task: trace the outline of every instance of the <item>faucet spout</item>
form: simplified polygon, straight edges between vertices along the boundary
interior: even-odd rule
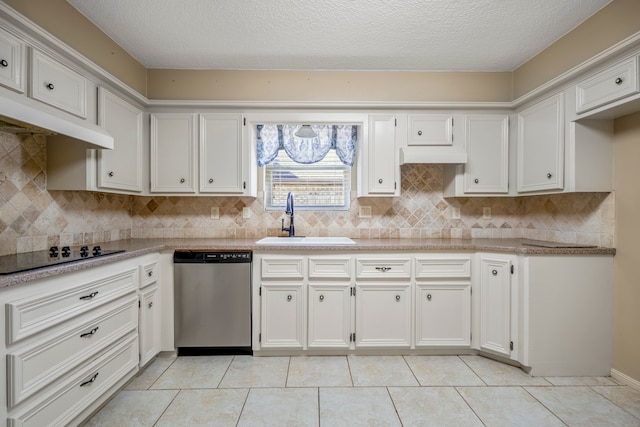
[[[287,201],[286,205],[285,214],[289,215],[289,227],[284,227],[284,219],[282,219],[282,225],[281,227],[282,231],[288,232],[288,236],[291,237],[295,236],[294,219],[294,194],[290,191],[287,196]]]

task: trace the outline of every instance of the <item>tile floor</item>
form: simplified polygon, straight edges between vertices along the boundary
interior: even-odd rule
[[[86,422],[87,426],[334,426],[623,426],[640,426],[640,392],[604,377],[573,378],[557,377],[530,377],[520,369],[478,356],[347,356],[297,357],[199,356],[195,357],[158,358],[136,377],[99,412]]]

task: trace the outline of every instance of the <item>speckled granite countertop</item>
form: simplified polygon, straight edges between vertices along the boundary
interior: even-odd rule
[[[446,252],[450,251],[489,252],[535,255],[615,255],[615,248],[595,247],[566,247],[554,248],[526,245],[526,239],[354,239],[357,245],[315,246],[293,245],[256,245],[257,239],[131,239],[100,244],[103,249],[124,249],[126,252],[81,261],[0,276],[0,288],[15,285],[110,263],[150,253],[171,250],[244,250],[280,252],[305,250],[311,252],[328,251],[334,252],[373,251],[405,251],[409,252],[432,251]]]

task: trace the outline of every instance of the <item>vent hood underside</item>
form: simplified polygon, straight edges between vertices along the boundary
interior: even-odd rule
[[[87,144],[87,148],[114,149],[114,141],[112,136],[101,127],[88,123],[79,124],[28,105],[29,99],[19,102],[0,95],[0,131],[16,134],[63,135],[78,140]]]
[[[462,147],[452,146],[421,146],[419,147],[414,146],[410,147],[400,147],[400,164],[422,163],[441,164],[462,164],[467,163],[468,159],[467,153]]]

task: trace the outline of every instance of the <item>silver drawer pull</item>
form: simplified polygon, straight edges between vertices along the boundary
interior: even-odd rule
[[[54,88],[55,88],[53,83],[49,83],[44,86],[49,90],[54,90]]]
[[[9,65],[7,61],[5,59],[1,59],[3,60],[0,60],[0,66],[4,68],[8,66]]]
[[[99,292],[97,291],[95,291],[88,295],[82,296],[78,299],[83,300],[88,300],[93,299]]]
[[[90,331],[86,333],[81,334],[80,337],[81,338],[89,337],[94,335],[98,330],[100,328],[97,326]]]
[[[615,79],[615,84],[618,85],[622,84],[623,80],[623,79],[619,77]]]
[[[99,374],[99,372],[96,372],[90,379],[80,384],[80,387],[83,387],[91,384],[95,381]]]
[[[375,269],[382,272],[386,272],[392,269],[390,268],[392,267],[375,267]]]

